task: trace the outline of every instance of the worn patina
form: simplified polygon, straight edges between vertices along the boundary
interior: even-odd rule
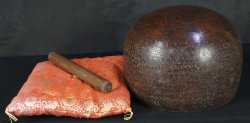
[[[166,111],[198,111],[212,108],[224,105],[234,98],[239,84],[242,64],[242,45],[236,31],[228,20],[221,15],[213,11],[204,8],[192,6],[175,6],[161,9],[154,11],[143,16],[130,29],[126,40],[124,52],[125,58],[125,76],[131,90],[136,96],[140,100],[151,107]]]

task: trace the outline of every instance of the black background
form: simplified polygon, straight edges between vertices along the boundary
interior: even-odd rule
[[[0,0],[0,56],[15,56],[38,55],[46,55],[49,51],[54,50],[64,54],[86,53],[103,52],[122,51],[126,34],[131,25],[142,15],[153,10],[168,6],[185,4],[192,5],[196,5],[211,9],[220,13],[230,20],[238,31],[244,43],[250,43],[250,1],[248,0]]]
[[[63,54],[76,54],[74,55],[66,55],[70,58],[83,57],[92,57],[119,54],[122,54],[123,47],[126,34],[131,25],[141,16],[146,13],[156,9],[168,6],[185,4],[202,6],[211,9],[220,13],[229,19],[233,24],[238,32],[244,44],[244,59],[243,70],[240,85],[236,97],[230,103],[223,107],[208,111],[200,112],[190,112],[186,113],[180,112],[163,112],[152,109],[144,105],[132,98],[132,107],[134,111],[134,118],[130,122],[166,122],[170,123],[191,122],[189,123],[198,122],[227,122],[250,122],[250,66],[250,39],[250,1],[246,0],[152,0],[5,0],[0,0],[0,107],[0,123],[10,123],[9,119],[4,113],[5,108],[10,102],[12,98],[16,95],[37,62],[47,60],[46,54],[53,49]],[[18,118],[20,123],[47,123],[62,122],[66,123],[85,122],[123,122],[123,115],[119,115],[96,120],[90,119],[78,119],[67,117],[62,117],[58,118],[53,116],[23,117]]]

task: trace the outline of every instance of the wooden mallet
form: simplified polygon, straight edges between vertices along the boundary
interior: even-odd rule
[[[90,85],[95,88],[95,89],[106,93],[111,91],[112,89],[112,83],[98,75],[83,67],[73,62],[61,55],[55,52],[50,52],[48,56],[48,59],[54,64],[60,68],[82,80]]]

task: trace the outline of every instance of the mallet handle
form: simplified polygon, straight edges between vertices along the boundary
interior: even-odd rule
[[[85,68],[73,62],[61,55],[55,52],[50,52],[48,56],[48,59],[54,64],[60,68],[61,68],[67,72],[77,77],[85,82],[89,84],[97,90],[101,91],[106,93],[111,91],[112,89],[112,83],[96,74]]]

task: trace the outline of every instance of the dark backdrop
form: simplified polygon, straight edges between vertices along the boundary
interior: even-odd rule
[[[250,8],[250,0],[12,0],[0,0],[0,56],[44,55],[48,53],[49,51],[54,50],[64,54],[68,54],[98,52],[103,52],[122,51],[125,37],[130,26],[143,14],[156,9],[173,5],[186,4],[202,6],[216,11],[227,17],[234,25],[238,31],[242,39],[243,43],[250,43]]]

